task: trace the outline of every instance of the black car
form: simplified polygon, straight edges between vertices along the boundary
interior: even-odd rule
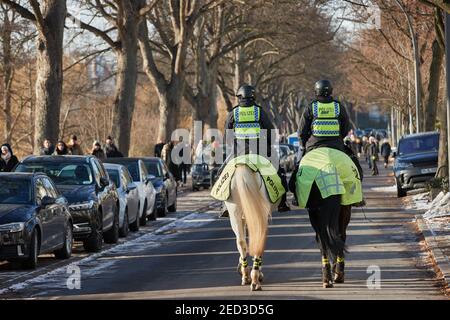
[[[73,223],[67,204],[67,200],[59,193],[50,179],[42,174],[10,173],[0,173],[0,260],[6,260],[19,263],[25,268],[36,268],[39,254],[52,253],[59,259],[66,259],[71,256],[73,240]]]
[[[96,252],[102,250],[103,239],[108,243],[117,243],[119,236],[119,200],[115,186],[110,180],[102,164],[93,156],[29,156],[20,162],[15,169],[16,172],[42,172],[52,179],[58,190],[67,198],[74,225],[74,239],[83,241],[85,251]]]
[[[398,152],[393,154],[395,160],[393,169],[396,181],[398,198],[405,196],[408,190],[424,187],[427,182],[435,176],[437,170],[438,164],[439,136],[439,132],[427,132],[416,134],[408,135],[401,138],[398,145]]]
[[[206,163],[202,163],[204,164],[193,164],[191,171],[192,183],[192,190],[195,191],[199,190],[201,187],[205,188],[209,188],[212,185],[211,180],[211,173],[209,167]]]
[[[162,159],[155,157],[149,157],[145,158],[141,158],[149,174],[153,176],[151,180],[156,192],[156,201],[157,211],[159,216],[165,216],[167,211],[172,212],[176,212],[177,208],[177,184],[174,177],[169,171],[166,165]]]

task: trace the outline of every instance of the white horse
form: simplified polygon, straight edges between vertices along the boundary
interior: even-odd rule
[[[264,252],[267,235],[269,218],[273,209],[277,208],[279,201],[274,204],[271,203],[263,181],[259,173],[252,170],[245,165],[238,165],[235,170],[231,183],[231,197],[225,203],[228,210],[232,228],[236,236],[237,245],[240,255],[238,270],[242,277],[242,285],[249,285],[252,291],[262,290],[261,283],[263,279],[263,274],[261,270],[262,264],[262,256]],[[250,274],[247,259],[247,252],[253,257],[253,267]],[[249,244],[247,247],[246,230],[248,228],[249,238]]]

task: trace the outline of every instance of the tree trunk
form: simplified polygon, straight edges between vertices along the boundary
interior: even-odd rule
[[[112,135],[117,139],[118,147],[123,154],[127,157],[130,146],[130,139],[132,120],[135,104],[135,97],[137,77],[137,44],[136,37],[131,36],[136,29],[132,28],[129,33],[130,35],[126,41],[122,40],[124,44],[116,51],[117,61],[117,69],[116,90],[113,110]]]
[[[9,11],[4,9],[3,16],[3,29],[1,35],[3,47],[3,57],[2,61],[4,70],[3,71],[3,107],[2,109],[5,121],[4,128],[4,141],[7,143],[11,143],[11,128],[12,124],[11,103],[11,88],[13,79],[12,54],[12,40],[11,36],[12,32],[12,27],[11,22],[8,15]]]
[[[65,0],[48,0],[43,2],[42,7],[42,14],[44,22],[43,30],[39,30],[37,40],[37,76],[35,89],[36,93],[35,131],[34,138],[34,152],[38,153],[44,139],[48,138],[55,142],[58,138],[59,130],[59,120],[62,95],[63,75],[62,63],[64,27],[67,9]]]
[[[436,39],[432,43],[432,61],[430,67],[429,74],[430,72],[430,78],[428,86],[428,100],[423,114],[424,118],[425,125],[424,127],[425,131],[432,131],[435,129],[436,117],[438,107],[439,87],[441,73],[441,69],[444,55],[444,52]]]
[[[438,115],[440,127],[440,138],[439,147],[438,164],[438,168],[442,168],[436,174],[437,177],[448,177],[448,149],[447,128],[448,124],[447,123],[447,106],[445,100],[439,105],[438,111]]]

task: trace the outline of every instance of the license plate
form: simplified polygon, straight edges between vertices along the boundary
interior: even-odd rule
[[[422,169],[421,172],[423,174],[435,173],[436,172],[436,168],[428,168],[426,169]]]

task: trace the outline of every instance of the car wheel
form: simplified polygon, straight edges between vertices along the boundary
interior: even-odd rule
[[[175,198],[174,203],[170,206],[168,207],[168,211],[171,212],[176,212],[177,210],[177,196],[175,196]]]
[[[37,267],[39,251],[38,237],[38,233],[34,230],[33,230],[30,241],[29,250],[29,254],[26,260],[22,261],[20,266],[24,269],[34,269]]]
[[[64,239],[64,243],[62,248],[58,250],[54,251],[54,254],[57,259],[66,259],[70,258],[72,254],[73,240],[73,228],[71,223],[68,223],[66,229]]]
[[[405,197],[407,194],[406,190],[404,190],[401,186],[398,181],[396,182],[397,186],[397,196],[398,198]]]
[[[95,225],[92,226],[93,230],[87,239],[86,238],[83,242],[84,249],[88,252],[98,252],[102,250],[103,242],[103,234],[102,223],[101,212],[99,212],[97,216],[97,220],[95,224]]]
[[[134,222],[130,224],[130,229],[132,232],[136,232],[139,231],[139,225],[140,227],[139,219],[140,205],[139,203],[138,208],[135,221]]]
[[[167,211],[167,195],[166,197],[163,201],[161,206],[162,207],[157,209],[157,213],[158,217],[166,217]]]
[[[143,213],[141,217],[140,218],[140,226],[145,226],[147,222],[147,203],[145,202],[143,210]]]
[[[119,236],[119,209],[117,205],[115,207],[113,225],[111,229],[104,233],[104,239],[106,243],[113,244],[118,242]]]
[[[130,229],[129,223],[128,208],[127,206],[125,209],[125,210],[123,226],[119,229],[119,236],[122,237],[127,237],[128,234]]]

